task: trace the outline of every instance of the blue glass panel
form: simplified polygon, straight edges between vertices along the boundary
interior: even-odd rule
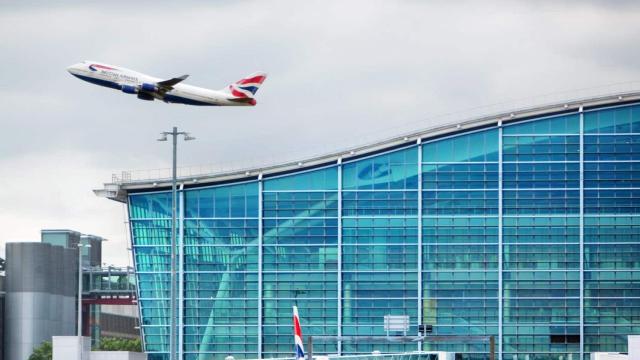
[[[628,106],[617,108],[597,110],[585,113],[585,133],[617,134],[632,133],[640,132],[640,106]]]
[[[294,190],[337,190],[337,167],[331,167],[329,168],[311,171],[299,174],[295,174],[271,179],[266,179],[264,182],[264,190],[268,191],[285,190],[289,191]]]
[[[585,161],[601,161],[640,160],[640,135],[589,135],[584,137],[585,144],[584,149],[585,154],[584,157]]]
[[[602,162],[592,163],[588,162],[584,164],[584,176],[585,180],[584,185],[585,188],[629,188],[631,187],[640,188],[640,162]]]
[[[417,243],[417,218],[404,218],[400,217],[396,218],[364,218],[359,218],[343,219],[343,244],[405,244],[409,243],[413,244]]]
[[[585,214],[636,214],[640,213],[640,189],[635,190],[585,190],[584,194],[585,200]]]
[[[326,192],[322,191],[306,192],[299,192],[270,192],[264,194],[263,203],[263,216],[266,218],[286,218],[333,217],[337,217],[338,201],[338,197],[336,192]]]
[[[243,184],[201,189],[190,189],[185,191],[185,218],[226,218],[257,217],[258,201],[258,186],[257,182]]]
[[[497,270],[498,266],[498,247],[494,245],[471,244],[467,243],[463,245],[451,245],[447,244],[433,245],[427,245],[423,246],[423,269],[428,270]]]
[[[494,298],[498,296],[498,273],[495,271],[490,272],[480,271],[446,271],[430,272],[424,272],[423,296],[425,299],[436,298],[479,298],[490,297]]]
[[[413,147],[408,149],[396,151],[391,153],[376,156],[369,158],[343,164],[343,189],[355,190],[388,189],[417,189],[418,185],[417,178],[417,147]]]
[[[418,191],[384,191],[347,191],[343,192],[343,216],[361,216],[384,215],[413,215],[417,214],[418,200]]]
[[[170,192],[165,192],[163,193],[129,195],[129,210],[131,219],[158,218],[171,218],[172,208],[171,203],[172,201]]]
[[[503,193],[503,209],[505,215],[516,214],[575,214],[579,213],[580,205],[579,190],[563,190],[509,191],[505,190]]]
[[[482,131],[470,134],[461,135],[446,139],[425,143],[422,148],[423,154],[423,162],[489,162],[498,160],[498,129]]]
[[[597,217],[585,216],[584,239],[585,243],[623,243],[640,242],[639,233],[640,235],[640,217],[634,216]]]
[[[547,136],[533,135],[531,136],[514,136],[504,137],[503,148],[503,161],[507,162],[524,161],[579,161],[580,140],[578,136]]]
[[[579,115],[575,114],[565,115],[540,120],[530,121],[524,123],[508,124],[504,126],[503,134],[507,135],[518,134],[578,134],[580,127],[580,120]]]
[[[627,352],[627,334],[636,334],[640,332],[640,327],[636,323],[620,326],[613,326],[609,325],[599,326],[585,326],[585,352]]]
[[[343,246],[342,256],[343,268],[345,270],[417,270],[417,246],[391,245],[382,245],[378,244],[364,245],[360,244],[355,246]]]
[[[194,245],[257,245],[258,239],[258,223],[257,219],[201,219],[197,221],[186,221],[184,240],[185,246]]]
[[[571,297],[579,297],[579,290],[580,288],[578,271],[526,271],[520,272],[504,271],[503,276],[505,298],[534,297],[550,297],[554,298]]]
[[[498,213],[498,191],[440,191],[436,192],[432,191],[423,191],[423,215],[486,215]]]
[[[423,243],[428,245],[429,243],[446,245],[451,244],[498,244],[498,217],[446,217],[430,218],[423,218]]]

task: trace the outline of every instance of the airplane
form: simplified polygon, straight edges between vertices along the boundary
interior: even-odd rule
[[[116,89],[128,94],[136,94],[138,99],[150,101],[157,99],[169,103],[179,103],[188,105],[211,106],[253,106],[257,104],[254,95],[267,77],[267,73],[257,72],[242,79],[220,90],[214,90],[188,85],[182,83],[189,75],[184,75],[169,79],[161,79],[120,67],[92,61],[84,61],[67,67],[68,72],[80,79],[98,85]]]

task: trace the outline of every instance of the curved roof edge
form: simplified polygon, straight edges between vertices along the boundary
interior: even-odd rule
[[[495,126],[540,117],[564,113],[569,113],[594,108],[619,105],[640,101],[640,91],[629,91],[531,107],[474,118],[431,127],[418,131],[402,134],[377,142],[302,160],[286,162],[281,164],[222,172],[178,177],[178,187],[185,187],[211,185],[254,180],[279,174],[297,171],[302,171],[325,165],[338,164],[342,162],[363,157],[387,150],[419,143],[431,139],[487,127]],[[95,195],[121,202],[126,202],[127,193],[134,192],[156,190],[164,190],[171,187],[172,183],[171,178],[165,178],[138,180],[120,179],[114,175],[112,182],[104,184],[104,188],[94,190]]]

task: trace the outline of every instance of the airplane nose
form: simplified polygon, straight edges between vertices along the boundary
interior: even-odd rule
[[[66,69],[69,73],[74,74],[77,72],[79,64],[73,64],[75,65],[68,66]]]

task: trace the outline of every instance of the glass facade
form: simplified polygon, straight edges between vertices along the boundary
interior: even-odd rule
[[[532,119],[420,141],[407,146],[315,168],[225,185],[201,185],[179,191],[178,231],[179,263],[179,348],[184,360],[222,359],[229,355],[239,358],[289,357],[293,354],[292,305],[298,304],[304,335],[363,336],[362,341],[314,342],[314,353],[366,354],[376,350],[383,352],[435,350],[461,353],[463,359],[488,359],[488,344],[458,341],[411,343],[374,343],[368,336],[384,335],[383,315],[408,315],[411,321],[409,334],[416,335],[419,324],[433,325],[433,335],[495,335],[501,359],[587,359],[590,351],[626,351],[626,334],[640,334],[640,105],[631,104]],[[129,210],[145,347],[151,360],[168,359],[171,208],[170,191],[130,193]]]

